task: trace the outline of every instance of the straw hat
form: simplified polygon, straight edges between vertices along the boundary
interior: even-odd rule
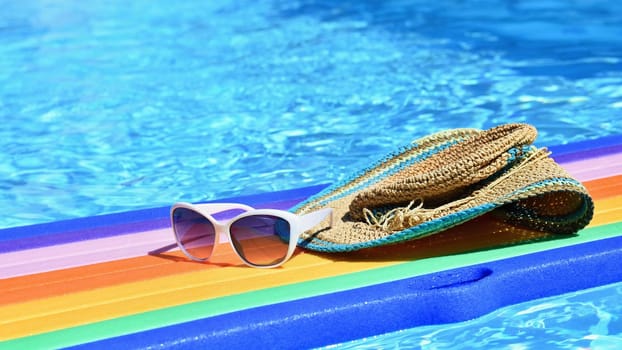
[[[445,230],[494,210],[507,223],[550,233],[569,234],[576,232],[588,224],[593,214],[593,202],[584,186],[552,160],[547,149],[531,146],[537,135],[536,128],[526,124],[506,124],[483,131],[472,129],[458,129],[441,132],[415,141],[411,144],[385,157],[371,166],[309,198],[291,210],[299,215],[326,207],[333,207],[333,225],[314,231],[305,232],[298,242],[300,246],[317,251],[332,252],[350,251],[416,239]]]

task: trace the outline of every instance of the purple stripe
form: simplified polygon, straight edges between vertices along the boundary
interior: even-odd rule
[[[622,153],[614,154],[601,156],[587,160],[582,160],[566,163],[563,165],[565,169],[570,175],[583,182],[622,174]]]
[[[166,247],[171,247],[166,251],[177,248],[171,231],[165,229],[158,229],[133,234],[129,237],[122,235],[64,244],[58,244],[46,247],[11,252],[0,254],[0,279],[50,271],[92,264],[147,255],[150,251],[154,251]]]
[[[80,235],[82,239],[60,244],[58,243],[39,247],[13,251],[0,254],[0,279],[55,270],[87,265],[108,261],[136,257],[158,252],[164,252],[177,248],[170,228],[166,219],[165,224],[152,226],[141,223],[114,226],[108,229],[114,236],[105,237],[105,232],[93,239],[84,237],[93,236],[86,230],[71,232]],[[289,209],[301,200],[296,199],[256,205],[256,208]],[[41,237],[29,238],[29,240],[42,238],[53,243],[59,240],[59,234]],[[29,242],[31,246],[42,243],[38,242]],[[18,240],[17,245],[22,243]]]
[[[552,157],[559,163],[565,163],[608,155],[622,153],[622,142],[621,144],[585,150],[573,153],[569,153],[557,155],[553,152]]]

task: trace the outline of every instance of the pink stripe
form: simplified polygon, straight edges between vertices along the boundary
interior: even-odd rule
[[[41,248],[6,253],[0,255],[0,278],[7,278],[68,268],[145,255],[149,252],[175,243],[172,233],[168,228],[105,238],[70,243]]]
[[[175,243],[170,228],[155,230],[135,233],[124,235],[58,245],[53,246],[0,254],[0,278],[7,278],[68,268],[146,255],[150,251]],[[562,163],[563,167],[574,177],[581,181],[587,181],[622,174],[622,152],[583,160]]]
[[[588,159],[564,163],[563,166],[573,177],[583,182],[618,175],[622,174],[622,153],[617,153]]]

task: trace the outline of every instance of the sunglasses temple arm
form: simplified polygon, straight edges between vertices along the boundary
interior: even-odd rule
[[[213,214],[225,211],[237,209],[241,210],[248,211],[254,210],[254,208],[250,206],[244,204],[238,203],[206,203],[202,204],[195,205],[197,206],[209,214]]]
[[[333,223],[333,212],[332,208],[325,208],[320,210],[304,215],[300,217],[302,229],[304,231],[310,230],[321,222],[330,214],[330,227]]]

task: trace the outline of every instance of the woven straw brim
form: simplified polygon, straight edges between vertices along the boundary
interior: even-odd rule
[[[507,124],[490,130],[460,129],[443,132],[426,137],[384,158],[370,167],[356,173],[346,180],[328,188],[292,209],[296,213],[301,214],[326,207],[333,208],[333,225],[329,228],[325,225],[317,230],[303,233],[298,245],[317,251],[334,252],[351,251],[415,239],[443,231],[494,210],[508,224],[559,234],[574,233],[588,224],[593,214],[593,203],[584,186],[573,178],[549,157],[547,151],[530,146],[536,135],[535,128],[524,124]]]

